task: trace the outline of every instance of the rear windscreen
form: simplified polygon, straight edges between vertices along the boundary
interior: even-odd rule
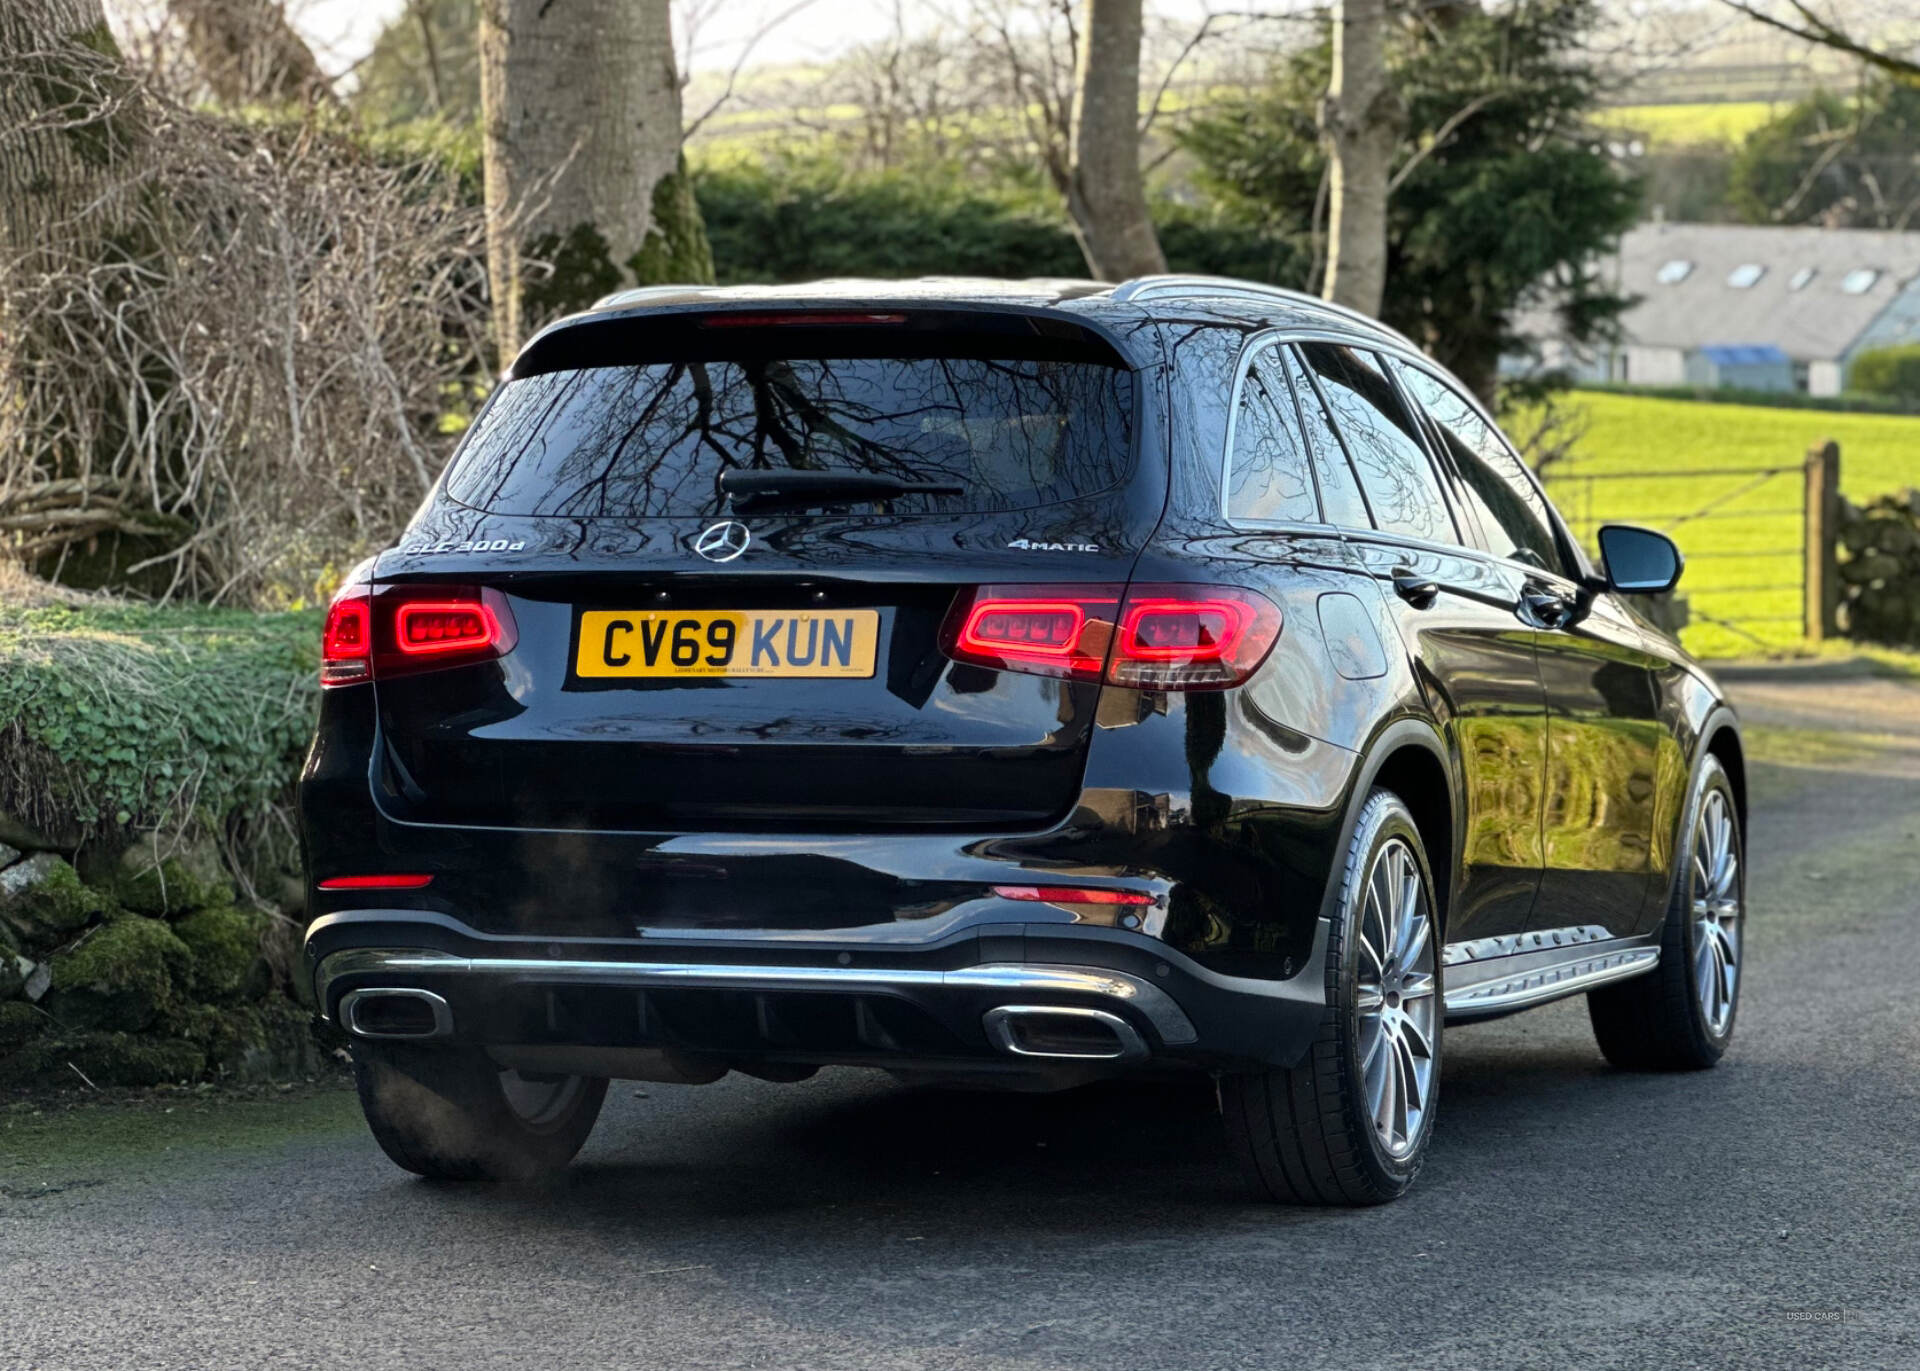
[[[506,382],[476,422],[448,479],[447,494],[463,504],[501,514],[620,518],[712,514],[723,508],[718,479],[728,468],[866,473],[959,487],[959,493],[888,495],[879,505],[893,513],[1006,511],[1062,501],[1109,489],[1125,478],[1132,460],[1133,378],[1128,371],[1096,361],[975,357],[753,357],[552,370]],[[832,505],[875,508],[876,496]]]

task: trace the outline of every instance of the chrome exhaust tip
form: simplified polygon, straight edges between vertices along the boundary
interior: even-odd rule
[[[989,1039],[1001,1051],[1022,1057],[1075,1060],[1140,1061],[1149,1056],[1146,1044],[1127,1020],[1103,1010],[1079,1007],[1008,1005],[988,1010],[982,1019]]]
[[[350,991],[341,998],[339,1014],[343,1027],[354,1036],[372,1039],[409,1039],[420,1040],[449,1037],[454,1030],[450,1006],[444,998],[430,991],[408,988],[380,988]]]

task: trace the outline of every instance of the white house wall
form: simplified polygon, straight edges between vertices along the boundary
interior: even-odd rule
[[[1629,384],[1644,386],[1681,386],[1687,384],[1686,355],[1681,349],[1630,344],[1624,349],[1626,358],[1626,379]]]

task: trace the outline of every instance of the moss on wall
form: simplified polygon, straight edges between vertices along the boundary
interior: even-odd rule
[[[684,155],[680,156],[675,172],[656,183],[652,198],[651,226],[640,250],[626,263],[635,283],[642,285],[678,283],[711,283],[715,280],[714,257]]]
[[[225,1001],[260,992],[270,983],[260,951],[268,916],[255,912],[226,906],[201,909],[182,917],[174,926],[174,933],[193,955],[190,985],[194,994],[207,1001]]]
[[[136,915],[121,915],[52,959],[52,985],[45,1007],[64,1026],[85,1030],[139,1031],[146,1028],[183,996],[193,972],[193,953],[164,922]]]

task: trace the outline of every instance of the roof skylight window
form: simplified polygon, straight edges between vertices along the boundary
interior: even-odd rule
[[[1694,265],[1691,261],[1684,259],[1671,259],[1661,266],[1656,275],[1657,282],[1664,285],[1675,285],[1685,280],[1693,271]]]

